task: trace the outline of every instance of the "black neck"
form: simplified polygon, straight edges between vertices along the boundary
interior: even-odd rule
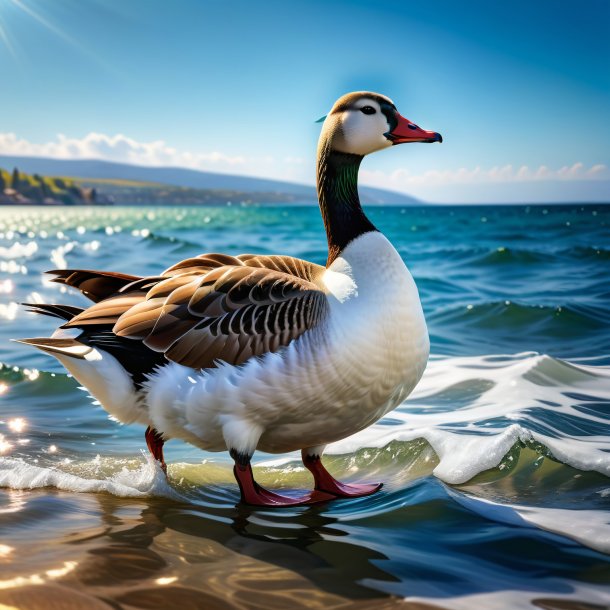
[[[327,263],[327,267],[338,257],[341,252],[352,240],[366,232],[377,230],[365,215],[359,200],[357,184],[359,167],[363,157],[359,155],[337,152],[323,146],[319,152],[317,172],[317,185],[319,204],[327,235],[329,253]]]

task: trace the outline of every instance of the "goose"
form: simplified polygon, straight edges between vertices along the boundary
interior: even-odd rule
[[[357,177],[363,156],[407,142],[442,142],[441,134],[423,129],[399,114],[391,98],[365,90],[341,96],[323,120],[317,155],[317,192],[328,243],[328,258],[325,266],[285,255],[230,255],[210,253],[180,261],[152,278],[113,272],[72,269],[51,271],[54,282],[78,289],[94,303],[86,309],[65,305],[27,304],[31,311],[64,320],[51,337],[19,340],[55,356],[114,419],[126,424],[137,422],[147,426],[145,437],[149,451],[166,473],[162,446],[170,438],[180,439],[207,451],[228,451],[235,462],[233,469],[243,503],[262,506],[292,506],[373,494],[382,487],[379,483],[342,483],[331,476],[321,461],[325,446],[367,428],[404,401],[422,377],[429,355],[429,336],[416,284],[398,252],[366,216],[358,198]],[[256,449],[274,454],[300,450],[304,465],[314,477],[313,490],[297,498],[262,488],[254,479],[250,461]]]

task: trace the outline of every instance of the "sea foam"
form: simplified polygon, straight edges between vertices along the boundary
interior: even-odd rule
[[[586,404],[586,396],[595,396],[595,401],[610,400],[610,368],[569,363],[533,352],[509,356],[486,356],[432,359],[422,380],[409,399],[390,414],[390,419],[379,423],[353,436],[333,444],[327,448],[327,453],[336,454],[350,453],[364,447],[379,448],[393,441],[408,442],[422,437],[432,446],[440,461],[433,473],[449,484],[464,483],[482,471],[497,467],[514,444],[537,442],[547,448],[555,459],[580,470],[593,470],[610,477],[610,439],[607,435],[607,419],[577,407],[574,393],[579,392]],[[559,414],[567,421],[577,421],[579,426],[596,429],[598,434],[575,434],[562,429]],[[466,403],[462,399],[465,386],[471,389]]]
[[[140,466],[136,470],[124,468],[117,473],[104,478],[89,478],[66,472],[54,467],[44,467],[29,463],[20,458],[0,457],[0,487],[23,490],[29,489],[54,488],[67,491],[90,493],[106,492],[116,496],[136,498],[154,496],[161,496],[176,499],[182,498],[169,484],[158,463],[150,456],[145,456]],[[85,464],[83,471],[88,470]]]

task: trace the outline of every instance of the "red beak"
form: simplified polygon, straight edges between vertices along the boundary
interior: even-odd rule
[[[395,117],[397,121],[395,128],[385,134],[388,139],[391,140],[394,145],[397,144],[411,142],[419,142],[430,143],[437,142],[441,143],[443,140],[441,135],[437,132],[427,131],[422,129],[412,122],[402,116],[396,112]]]

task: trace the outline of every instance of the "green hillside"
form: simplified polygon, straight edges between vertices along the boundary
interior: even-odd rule
[[[277,192],[248,192],[230,189],[204,189],[183,187],[159,183],[117,178],[78,178],[42,176],[37,173],[29,174],[19,171],[17,167],[11,172],[0,168],[0,205],[88,205],[101,204],[146,205],[225,205],[233,203],[251,204],[262,203],[289,203],[299,200],[294,194]]]
[[[99,198],[95,187],[83,187],[70,178],[52,177],[24,173],[15,168],[10,172],[0,167],[0,204],[11,205],[43,204],[48,205],[77,205],[101,203],[108,203],[104,198]]]
[[[131,205],[225,205],[233,203],[247,204],[268,203],[293,203],[300,199],[292,193],[270,191],[254,192],[236,189],[202,188],[194,188],[151,182],[126,179],[92,178],[74,178],[75,182],[82,187],[92,189],[98,189],[104,193],[106,197],[116,204]]]

